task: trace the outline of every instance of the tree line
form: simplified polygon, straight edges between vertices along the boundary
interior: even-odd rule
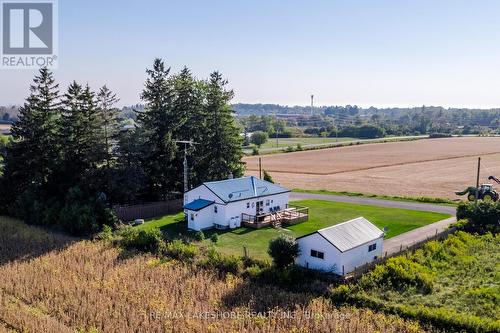
[[[161,59],[155,59],[152,68],[145,71],[147,76],[141,96],[145,107],[138,111],[135,125],[124,126],[124,121],[116,105],[118,97],[105,86],[95,92],[88,86],[73,81],[62,94],[51,72],[43,67],[33,80],[28,97],[19,111],[19,120],[12,126],[12,136],[2,153],[3,163],[0,180],[0,212],[23,219],[28,223],[44,225],[58,225],[75,234],[91,233],[117,221],[110,207],[114,204],[167,200],[183,191],[183,170],[184,146],[177,141],[192,141],[197,143],[186,147],[190,167],[188,178],[191,188],[205,181],[224,179],[232,175],[236,177],[243,175],[241,139],[230,104],[233,94],[227,87],[227,82],[217,70],[207,79],[201,80],[194,77],[187,67],[173,74]]]

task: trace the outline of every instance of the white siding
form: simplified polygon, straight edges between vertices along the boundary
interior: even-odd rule
[[[219,198],[205,186],[201,185],[197,187],[184,194],[184,205],[193,201],[197,199],[203,199],[220,203],[222,203],[221,199]]]
[[[372,241],[365,244],[349,250],[343,253],[342,254],[342,264],[344,268],[345,273],[348,273],[354,270],[355,268],[374,260],[374,257],[379,257],[382,255],[383,241],[383,237]],[[376,249],[370,252],[368,250],[370,244],[376,244]]]
[[[297,240],[301,252],[296,261],[298,265],[309,268],[338,274],[342,274],[341,254],[336,248],[320,235],[316,233]],[[324,259],[315,258],[311,256],[311,250],[320,251],[324,253]]]
[[[317,233],[315,233],[297,240],[301,253],[295,262],[301,266],[324,271],[333,272],[340,275],[349,273],[358,267],[374,260],[374,257],[380,257],[383,250],[383,237],[344,252],[340,251],[323,237]],[[320,251],[324,253],[324,259],[319,259],[311,256],[311,250]],[[369,252],[368,249],[370,244],[376,244],[376,250]],[[336,270],[331,270],[334,265]]]

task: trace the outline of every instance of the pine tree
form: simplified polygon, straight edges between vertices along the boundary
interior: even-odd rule
[[[205,159],[210,162],[207,170],[204,171],[207,180],[214,180],[225,179],[230,175],[236,177],[240,177],[243,173],[243,165],[241,161],[242,155],[242,139],[239,134],[239,129],[233,116],[233,111],[229,103],[233,96],[233,91],[225,88],[227,81],[223,79],[220,73],[216,71],[212,73],[206,87],[206,103],[205,107],[207,117],[205,126],[209,129],[208,136],[204,142],[203,148],[206,153]]]
[[[12,126],[12,142],[7,149],[5,160],[4,179],[2,188],[9,198],[9,202],[19,199],[20,195],[29,191],[31,196],[38,194],[43,197],[42,192],[50,192],[49,186],[49,180],[53,175],[56,165],[59,147],[57,144],[59,108],[59,96],[58,85],[55,81],[51,72],[43,67],[35,77],[30,88],[30,94],[25,103],[20,109],[19,120]]]
[[[146,178],[146,199],[151,200],[163,200],[168,198],[178,182],[179,176],[176,171],[174,162],[177,150],[176,144],[172,135],[172,129],[178,126],[172,114],[172,109],[174,94],[172,83],[168,76],[171,68],[166,69],[162,59],[155,59],[153,69],[148,69],[146,72],[148,76],[141,97],[146,103],[145,111],[139,113],[137,120],[144,137],[143,141],[144,145],[143,154],[141,160]]]
[[[77,186],[88,191],[92,194],[102,190],[103,184],[101,179],[100,168],[106,157],[102,120],[96,101],[95,95],[88,86],[84,88],[76,82],[70,84],[67,92],[63,98],[63,110],[60,123],[61,129],[60,137],[62,148],[61,168],[63,175],[61,181],[66,189]]]
[[[199,148],[201,143],[206,137],[207,129],[205,125],[205,111],[203,106],[204,94],[203,83],[195,79],[187,67],[184,67],[181,72],[172,78],[174,90],[174,96],[172,113],[176,126],[173,130],[173,137],[179,140],[191,140],[196,143],[188,147],[189,183],[190,187],[197,186],[201,181],[200,176],[197,172],[200,168],[205,169],[205,165],[204,152]],[[178,175],[183,174],[183,153],[177,154],[175,163]],[[182,189],[182,183],[180,183],[178,190]]]
[[[102,127],[105,150],[105,168],[106,188],[106,193],[110,194],[114,191],[114,187],[111,181],[112,171],[112,164],[116,157],[114,153],[114,148],[118,140],[119,128],[119,110],[113,106],[119,101],[119,100],[113,92],[104,84],[97,95],[97,105],[103,128]]]

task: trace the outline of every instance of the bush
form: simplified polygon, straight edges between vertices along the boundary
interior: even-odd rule
[[[452,137],[452,134],[446,133],[431,133],[429,136],[429,138],[448,138]]]
[[[257,147],[253,147],[252,151],[252,155],[256,156],[259,155],[259,149]]]
[[[219,239],[218,235],[219,234],[215,233],[210,236],[210,240],[214,243],[217,243]]]
[[[274,183],[274,181],[271,175],[265,170],[263,170],[263,178],[266,182],[267,181],[271,183]]]
[[[491,232],[495,234],[500,232],[500,202],[494,202],[479,201],[476,206],[476,202],[461,202],[457,208],[457,220],[467,219],[468,223],[461,223],[460,226],[462,230],[469,232],[484,234],[484,233]]]
[[[194,236],[195,240],[199,241],[203,241],[205,239],[205,235],[204,235],[203,231],[200,231],[196,232]]]
[[[282,268],[288,266],[294,262],[296,258],[300,253],[298,244],[293,237],[281,234],[281,235],[274,239],[270,241],[268,251],[268,253],[272,258],[276,266]]]
[[[268,141],[268,134],[265,132],[261,131],[257,131],[253,133],[252,133],[250,141],[259,147]]]
[[[433,277],[429,269],[405,257],[401,256],[401,257],[390,258],[384,265],[379,265],[370,273],[362,278],[361,283],[364,287],[375,288],[387,288],[402,291],[413,287],[422,293],[427,294],[432,292],[433,284]]]
[[[158,250],[161,246],[162,242],[162,235],[160,230],[155,228],[150,230],[139,230],[129,226],[127,226],[121,230],[119,234],[122,238],[122,243],[125,247],[130,248],[134,248],[141,251],[147,251],[154,252]]]
[[[242,259],[236,256],[232,255],[228,256],[222,255],[213,248],[211,248],[206,255],[205,259],[200,261],[199,265],[205,268],[209,268],[216,269],[223,273],[230,273],[236,275],[241,274],[243,267],[243,263]]]
[[[166,244],[163,249],[162,254],[181,261],[186,262],[192,261],[199,253],[199,248],[192,244],[186,244],[179,240],[174,240]]]
[[[302,144],[301,143],[297,143],[296,150],[297,151],[302,151],[303,149]]]

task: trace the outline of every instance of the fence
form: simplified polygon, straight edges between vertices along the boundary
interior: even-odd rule
[[[364,265],[357,267],[353,271],[349,273],[344,276],[344,280],[355,280],[359,278],[364,274],[373,269],[375,266],[384,262],[388,259],[399,255],[412,252],[424,246],[428,242],[434,240],[441,240],[446,238],[457,230],[454,226],[451,228],[447,229],[428,237],[425,239],[416,242],[406,246],[401,245],[400,250],[393,253],[389,254],[385,252],[384,256]]]
[[[148,219],[152,218],[159,217],[169,214],[176,213],[182,210],[183,204],[183,199],[175,199],[175,200],[147,203],[135,205],[115,206],[114,205],[113,209],[119,219],[123,221],[131,221],[137,219]]]

